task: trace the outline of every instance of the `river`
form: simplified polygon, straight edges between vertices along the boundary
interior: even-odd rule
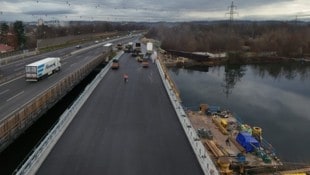
[[[260,126],[263,130],[263,137],[276,148],[276,153],[283,162],[291,162],[310,163],[310,70],[310,66],[299,62],[291,63],[250,65],[230,65],[214,67],[194,68],[189,69],[179,68],[169,68],[169,73],[179,89],[182,101],[184,107],[194,110],[198,110],[199,104],[204,103],[211,105],[218,105],[223,109],[227,109],[237,114],[242,121],[252,126]]]

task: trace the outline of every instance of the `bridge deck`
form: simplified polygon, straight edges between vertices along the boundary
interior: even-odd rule
[[[36,174],[114,174],[138,175],[141,174],[203,174],[203,173],[181,126],[162,84],[158,71],[154,64],[150,64],[150,68],[144,68],[128,54],[124,54],[120,60],[120,68],[117,70],[110,70],[81,109],[77,115],[53,149]],[[129,76],[129,81],[126,85],[121,77],[126,72]]]

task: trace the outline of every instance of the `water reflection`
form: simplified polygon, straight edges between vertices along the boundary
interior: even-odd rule
[[[246,69],[245,66],[239,65],[225,65],[225,70],[224,81],[222,85],[223,89],[224,94],[225,93],[227,99],[230,93],[231,95],[233,89],[237,82],[241,81],[241,79],[245,74]]]
[[[283,77],[289,80],[292,80],[299,76],[301,81],[304,81],[309,77],[310,73],[310,65],[306,63],[298,62],[290,62],[286,63],[276,66],[273,64],[256,65],[252,65],[253,69],[255,72],[255,74],[263,78],[266,76],[269,76],[274,78],[275,79],[283,78]]]
[[[202,70],[175,68],[169,70],[180,91],[184,107],[191,107],[198,106],[202,103],[207,103],[213,105],[217,105],[230,110],[238,114],[241,119],[252,126],[259,126],[263,128],[264,137],[275,147],[281,158],[286,161],[310,162],[310,150],[305,150],[305,148],[310,147],[310,139],[307,139],[310,134],[309,125],[310,127],[310,66],[305,64],[298,63],[294,64],[288,64],[240,65],[230,65],[214,67]]]

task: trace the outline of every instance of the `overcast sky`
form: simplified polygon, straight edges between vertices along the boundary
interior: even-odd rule
[[[100,0],[25,0],[0,0],[0,21],[14,21],[18,20],[27,21],[36,21],[41,18],[46,21],[53,20],[67,21],[72,20],[83,20],[92,21],[96,20],[105,21],[184,21],[209,20],[222,20],[229,19],[229,7],[233,1],[229,0]],[[310,0],[234,0],[234,19],[239,20],[294,20],[297,15],[298,20],[310,21]]]

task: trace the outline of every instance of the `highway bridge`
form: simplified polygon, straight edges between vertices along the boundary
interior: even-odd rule
[[[79,111],[63,135],[57,143],[36,174],[130,174],[134,175],[141,174],[202,174],[202,171],[180,124],[161,81],[156,65],[152,64],[149,68],[144,68],[129,54],[124,54],[120,60],[120,68],[117,70],[110,70],[99,84],[86,102]],[[126,84],[123,79],[123,73],[129,74],[129,80]]]
[[[186,114],[176,110],[182,107],[176,105],[177,99],[172,100],[167,83],[163,80],[165,76],[157,61],[148,68],[144,68],[129,54],[123,54],[120,59],[120,68],[116,70],[111,70],[106,66],[104,75],[99,75],[100,80],[84,104],[79,104],[81,108],[75,109],[75,105],[62,115],[75,111],[71,123],[66,123],[67,129],[57,127],[68,119],[63,117],[50,134],[53,135],[55,130],[62,130],[57,139],[49,135],[41,144],[17,173],[18,174],[153,174],[218,174],[213,164],[200,142],[196,142],[197,135],[183,116]],[[67,91],[75,84],[74,80],[83,78],[83,72],[93,68],[90,64],[95,62],[97,65],[102,55],[102,46],[66,57],[63,61],[62,71],[36,83],[27,83],[21,78],[5,83],[0,86],[2,94],[1,99],[1,111],[3,116],[10,116],[6,110],[13,111],[13,121],[17,122],[26,121],[21,116],[32,116],[33,112],[28,112],[34,108],[44,109],[53,104],[55,100],[53,94],[57,94],[57,100],[63,91]],[[12,125],[12,121],[2,122],[3,128],[1,132]],[[129,74],[129,80],[126,84],[123,79],[123,73]],[[26,103],[26,108],[16,113],[19,106]],[[87,69],[82,67],[89,65]],[[29,100],[33,102],[28,104]],[[39,95],[44,92],[43,96]]]

